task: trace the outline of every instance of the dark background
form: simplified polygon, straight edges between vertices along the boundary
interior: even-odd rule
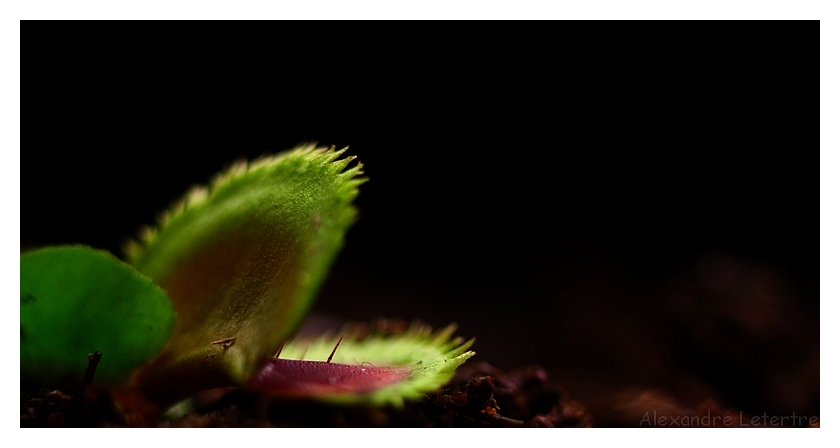
[[[691,404],[712,396],[724,406],[756,413],[819,413],[819,301],[817,199],[817,24],[755,24],[744,30],[718,23],[672,26],[538,23],[530,27],[485,23],[468,32],[455,25],[368,28],[360,24],[200,24],[57,25],[42,23],[24,25],[22,90],[21,247],[80,242],[119,253],[122,243],[193,184],[203,183],[236,159],[274,153],[307,142],[344,147],[359,158],[370,181],[361,187],[359,221],[352,229],[316,304],[317,313],[341,319],[368,320],[378,316],[422,320],[437,326],[458,321],[461,335],[476,338],[477,358],[505,368],[538,364],[591,408],[608,407],[622,391],[655,388]]]

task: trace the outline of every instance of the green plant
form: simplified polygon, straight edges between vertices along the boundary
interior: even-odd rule
[[[46,248],[21,255],[21,383],[53,386],[82,380],[87,354],[99,351],[102,355],[95,380],[99,383],[132,387],[156,403],[167,405],[209,388],[239,386],[266,395],[303,396],[336,402],[390,403],[396,405],[440,387],[473,352],[467,350],[472,342],[452,337],[454,326],[434,333],[427,327],[415,325],[402,334],[348,337],[336,354],[332,336],[305,341],[290,338],[306,314],[357,213],[352,204],[363,181],[361,163],[345,170],[353,158],[339,158],[343,151],[307,146],[249,163],[239,163],[217,177],[207,188],[195,188],[165,214],[156,228],[146,228],[140,240],[128,245],[128,265],[107,253],[81,246]],[[280,346],[284,359],[274,358]]]

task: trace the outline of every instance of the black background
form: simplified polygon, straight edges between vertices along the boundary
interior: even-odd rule
[[[726,405],[751,409],[819,411],[816,396],[775,405],[748,375],[729,375],[733,359],[704,352],[684,343],[681,324],[662,312],[677,285],[692,290],[698,262],[722,258],[772,273],[783,286],[787,305],[803,315],[794,330],[819,327],[816,23],[701,24],[509,23],[376,25],[360,23],[201,23],[23,24],[22,77],[21,241],[24,247],[78,242],[120,253],[121,244],[193,184],[203,183],[234,160],[273,153],[307,142],[351,148],[369,177],[356,203],[361,213],[316,303],[317,312],[343,319],[368,320],[376,316],[421,319],[437,326],[458,321],[461,335],[475,337],[478,356],[504,368],[541,363],[580,396],[600,387],[579,379],[606,378],[668,389],[675,368],[717,391]],[[820,347],[817,332],[797,338],[793,347]]]

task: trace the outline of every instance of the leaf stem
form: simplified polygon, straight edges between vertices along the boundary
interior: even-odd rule
[[[102,355],[101,351],[94,351],[96,352],[87,355],[88,363],[84,378],[84,384],[87,385],[91,384],[97,367]]]

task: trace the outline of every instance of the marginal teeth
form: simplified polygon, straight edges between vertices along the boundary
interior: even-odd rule
[[[219,188],[248,173],[286,157],[310,153],[319,156],[324,163],[330,164],[335,172],[342,180],[344,189],[353,189],[368,179],[362,177],[362,164],[358,163],[350,169],[342,172],[349,163],[356,159],[356,155],[337,160],[349,147],[336,150],[334,146],[329,148],[323,147],[317,147],[313,142],[298,147],[290,151],[262,157],[250,162],[244,159],[237,160],[224,171],[216,175],[207,186],[194,186],[178,201],[162,212],[157,217],[155,226],[144,226],[140,231],[137,239],[129,241],[123,245],[123,251],[128,261],[133,262],[141,257],[146,248],[153,242],[161,230],[166,227],[171,220],[190,208],[203,204]]]

